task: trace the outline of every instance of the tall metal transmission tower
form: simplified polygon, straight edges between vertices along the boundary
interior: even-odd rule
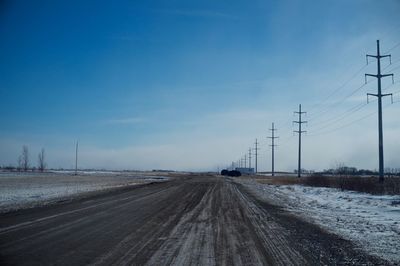
[[[307,121],[302,121],[302,115],[306,113],[307,112],[302,112],[301,108],[301,104],[299,104],[299,111],[295,111],[294,113],[299,115],[298,121],[293,121],[293,123],[297,123],[299,128],[298,129],[298,130],[293,132],[298,133],[299,137],[298,154],[298,177],[301,177],[301,134],[306,132],[307,131],[302,131],[302,125],[303,123],[307,123]]]
[[[249,154],[248,152],[249,156],[248,159],[249,157],[249,168],[251,168],[251,160],[252,156],[251,152],[251,148],[249,148]]]
[[[259,144],[257,140],[257,139],[256,137],[255,146],[255,173],[259,172],[258,171],[258,149],[259,151],[258,144]]]
[[[276,136],[275,135],[275,131],[277,131],[278,130],[274,127],[274,123],[272,123],[272,128],[268,130],[272,131],[271,132],[271,135],[272,136],[266,137],[271,139],[272,143],[271,145],[268,145],[272,147],[272,169],[271,173],[273,177],[275,175],[274,164],[274,152],[275,146],[278,146],[276,145],[275,144],[275,139],[280,138]]]
[[[392,76],[392,83],[395,75],[391,74],[381,74],[381,64],[380,59],[388,56],[391,62],[391,55],[381,55],[380,52],[379,40],[377,40],[377,55],[371,55],[367,54],[366,56],[368,64],[368,57],[372,57],[377,59],[377,75],[371,74],[365,74],[365,80],[369,76],[377,78],[378,84],[378,90],[377,94],[373,94],[369,93],[367,95],[367,102],[368,100],[368,96],[374,96],[378,98],[378,121],[379,155],[379,182],[383,183],[384,179],[384,164],[383,141],[383,137],[382,114],[382,97],[388,96],[392,96],[392,103],[393,101],[393,97],[392,93],[386,94],[382,94],[381,89],[381,78],[385,77]]]
[[[244,157],[244,168],[247,168],[247,154],[245,154]]]

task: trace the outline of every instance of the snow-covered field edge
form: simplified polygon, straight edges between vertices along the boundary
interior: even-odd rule
[[[166,176],[134,173],[97,173],[81,174],[77,176],[65,173],[31,173],[27,174],[9,173],[0,173],[0,213],[2,213],[53,204],[59,202],[69,201],[75,198],[80,198],[118,188],[138,185],[153,182],[160,182],[170,179]]]
[[[310,187],[298,185],[284,185],[280,186],[276,185],[261,184],[253,180],[244,180],[237,177],[236,182],[241,183],[260,198],[268,202],[282,207],[302,219],[317,225],[329,232],[336,234],[345,239],[352,241],[355,245],[368,253],[379,257],[397,265],[400,265],[400,196],[374,195],[350,191],[343,191],[332,188]]]

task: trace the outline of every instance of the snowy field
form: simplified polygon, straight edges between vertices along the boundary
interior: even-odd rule
[[[124,186],[136,185],[148,182],[165,180],[167,177],[142,173],[118,172],[97,172],[93,171],[87,172],[78,172],[77,177],[71,172],[66,171],[60,172],[54,171],[46,173],[27,173],[5,172],[0,172],[0,212],[4,212],[19,209],[43,205],[67,199],[82,193],[102,190]]]
[[[254,192],[260,197],[283,207],[287,210],[313,223],[317,224],[326,230],[336,234],[355,243],[355,244],[369,253],[377,256],[396,264],[400,264],[400,196],[379,196],[363,193],[348,191],[343,191],[332,188],[325,188],[309,187],[297,185],[284,185],[280,186],[261,184],[253,180],[245,180],[237,179],[237,181],[243,184]]]

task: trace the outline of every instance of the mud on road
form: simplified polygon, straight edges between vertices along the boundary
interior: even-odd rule
[[[151,265],[384,265],[388,263],[354,248],[350,242],[328,233],[313,225],[292,216],[283,210],[269,203],[261,201],[232,179],[212,176],[190,176],[174,180],[127,189],[120,190],[91,198],[77,200],[69,203],[0,215],[0,265],[7,265]]]

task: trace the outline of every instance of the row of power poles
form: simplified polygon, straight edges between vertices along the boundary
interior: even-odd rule
[[[253,156],[254,155],[255,171],[257,174],[258,168],[258,157],[259,143],[257,139],[256,139],[254,145],[255,143],[255,147],[254,148],[250,147],[245,155],[235,163],[236,162],[232,162],[232,164],[231,168],[234,169],[235,167],[236,166],[240,168],[251,168],[252,166],[251,164]],[[253,152],[254,150],[254,154]]]
[[[367,102],[369,102],[368,97],[373,96],[378,98],[378,141],[379,163],[379,182],[384,182],[384,164],[383,141],[383,130],[382,107],[382,98],[386,96],[391,96],[393,101],[393,97],[392,93],[382,94],[381,83],[381,79],[385,77],[392,77],[392,83],[394,83],[394,74],[381,74],[381,59],[388,57],[391,64],[391,55],[381,55],[380,50],[380,44],[378,39],[377,42],[377,55],[366,54],[367,63],[368,65],[368,58],[372,57],[377,60],[377,74],[365,74],[365,82],[367,82],[367,77],[369,76],[377,79],[377,93],[375,94],[367,93]],[[302,134],[307,132],[302,129],[302,125],[308,122],[302,119],[302,117],[306,112],[302,111],[302,107],[300,103],[298,111],[293,112],[298,116],[298,120],[292,122],[298,125],[298,129],[293,132],[298,134],[298,163],[297,176],[301,178],[301,160],[302,138]],[[275,140],[280,137],[275,135],[277,130],[274,123],[272,123],[272,127],[268,130],[272,133],[267,138],[271,139],[271,150],[272,154],[271,171],[273,177],[275,174],[275,149],[276,145]],[[256,138],[254,151],[255,151],[255,171],[257,174],[258,160],[258,142]],[[238,167],[247,167],[247,154],[243,158],[238,161]],[[251,168],[252,149],[250,147],[248,155],[249,168]],[[232,168],[234,168],[234,163],[232,163]],[[242,164],[244,159],[244,165]]]
[[[302,130],[302,124],[304,124],[308,122],[302,120],[302,115],[307,113],[302,111],[301,104],[299,106],[299,110],[294,112],[294,113],[298,115],[298,120],[292,122],[298,124],[298,130],[295,130],[294,133],[297,133],[299,138],[298,139],[298,163],[297,176],[301,178],[301,139],[302,133],[303,133],[307,132]],[[271,175],[275,177],[275,147],[277,146],[275,143],[275,139],[280,138],[274,134],[277,130],[275,127],[274,123],[272,123],[272,128],[268,129],[271,131],[271,136],[266,137],[272,140],[270,145],[271,149],[271,153],[272,151],[271,158],[272,162],[271,163]]]
[[[248,152],[242,158],[237,161],[236,165],[240,168],[251,168],[252,149],[254,150],[255,160],[255,173],[259,172],[258,171],[258,157],[259,143],[256,138],[255,143],[255,148],[249,148]],[[301,134],[307,132],[302,130],[302,124],[307,123],[307,121],[302,121],[302,115],[306,113],[302,111],[300,103],[299,107],[299,111],[296,111],[293,113],[298,114],[298,121],[294,121],[292,122],[298,124],[299,129],[293,132],[298,133],[299,137],[298,150],[298,177],[301,177]],[[280,137],[275,134],[277,130],[275,127],[274,121],[271,128],[268,130],[271,131],[271,135],[266,138],[271,139],[271,143],[270,145],[272,154],[271,159],[272,159],[271,166],[272,167],[271,171],[271,175],[275,177],[275,149],[276,145],[275,140]],[[233,162],[231,168],[234,169],[236,164]]]

